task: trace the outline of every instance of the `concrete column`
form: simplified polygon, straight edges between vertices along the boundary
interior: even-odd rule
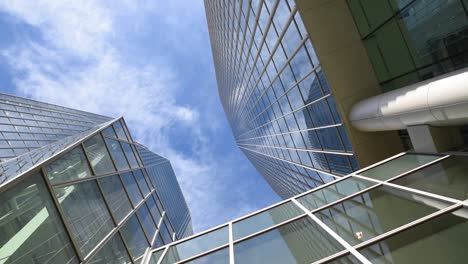
[[[362,132],[353,128],[348,117],[352,106],[361,100],[382,93],[381,89],[366,51],[347,4],[345,0],[296,0],[297,7],[309,34],[329,84],[331,92],[336,102],[337,108],[343,120],[344,124],[360,166],[365,167],[397,153],[404,151],[401,141],[396,131],[384,132]]]

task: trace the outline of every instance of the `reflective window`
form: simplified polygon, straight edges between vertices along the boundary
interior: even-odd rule
[[[64,187],[55,187],[54,189],[57,198],[61,206],[72,233],[79,246],[80,251],[85,255],[101,241],[112,229],[114,225],[95,181],[89,181]]]
[[[373,263],[465,263],[468,256],[468,252],[465,247],[468,242],[468,223],[467,219],[468,213],[467,209],[461,209],[452,213],[446,214],[385,239],[379,243],[376,243],[359,251]]]
[[[234,252],[235,262],[244,264],[253,263],[283,263],[281,264],[311,263],[338,252],[344,249],[339,243],[308,217],[305,217],[268,232],[241,242],[234,245]]]
[[[296,199],[309,210],[313,210],[325,205],[343,198],[372,186],[376,183],[366,181],[356,178],[348,178],[323,188],[301,197]]]
[[[114,166],[107,150],[103,140],[100,134],[99,134],[90,139],[85,142],[84,143],[85,150],[89,158],[91,165],[94,170],[96,174],[102,174],[114,172],[115,170]]]
[[[98,179],[103,191],[106,200],[117,222],[119,222],[130,212],[132,208],[127,196],[124,190],[120,181],[119,176],[116,175]]]
[[[163,221],[160,226],[159,232],[160,232],[161,237],[163,240],[164,244],[168,244],[172,242],[172,237],[167,228],[167,226]]]
[[[406,192],[396,189],[383,186],[372,190],[348,200],[321,211],[313,213],[318,217],[351,245],[355,245],[391,230],[451,205],[444,202],[427,197]]]
[[[468,179],[467,175],[468,169],[468,157],[462,156],[452,156],[430,166],[393,181],[393,183],[421,190],[449,197],[461,200],[464,200],[468,199]]]
[[[149,246],[139,222],[135,214],[121,227],[120,231],[122,236],[129,248],[128,248],[133,259],[135,259],[142,255]]]
[[[235,240],[262,230],[277,224],[281,223],[294,217],[303,214],[304,212],[291,202],[289,202],[273,208],[261,213],[242,220],[233,224],[233,236]]]
[[[158,251],[157,251],[152,254],[149,264],[158,264],[159,258],[160,258],[164,251],[163,249]]]
[[[150,191],[149,189],[146,181],[141,170],[135,170],[137,171],[133,171],[133,173],[140,189],[143,193],[145,197]]]
[[[134,208],[143,198],[140,191],[139,190],[136,182],[131,172],[127,172],[120,175],[125,188],[126,189]]]
[[[151,196],[147,199],[146,203],[151,214],[152,215],[154,220],[156,224],[159,224],[160,218],[161,220],[161,215],[156,205],[156,204]]]
[[[107,138],[105,139],[110,151],[118,170],[124,170],[129,169],[128,163],[125,157],[121,147],[118,140],[110,139]]]
[[[128,264],[132,263],[130,258],[118,233],[117,233],[88,263],[93,264],[111,264],[109,263],[118,264]]]
[[[126,157],[132,168],[135,168],[139,167],[139,166],[134,153],[130,144],[122,142],[122,146]]]
[[[361,264],[362,262],[357,259],[357,258],[350,254],[343,256],[331,261],[325,263],[330,264]]]
[[[430,155],[407,154],[397,158],[375,167],[360,173],[359,174],[364,176],[381,180],[387,180],[402,173],[404,173],[415,168],[440,158],[440,156]]]
[[[128,139],[126,135],[120,122],[121,121],[118,121],[113,124],[113,126],[115,131],[119,139],[127,140],[128,142]]]
[[[113,128],[112,127],[111,125],[110,127],[109,127],[102,131],[102,132],[105,136],[117,138],[117,137]]]
[[[82,178],[88,177],[92,175],[85,157],[81,147],[76,147],[76,148],[67,153],[62,157],[46,166],[47,171],[47,175],[52,184],[54,184],[66,181]]]
[[[29,177],[11,189],[0,194],[0,263],[32,263],[33,258],[38,263],[51,263],[55,264],[70,263],[78,263],[78,260],[49,194],[49,192],[42,179],[41,175],[37,174]]]
[[[228,227],[224,227],[202,235],[176,245],[170,247],[168,251],[167,257],[163,258],[167,261],[162,263],[171,263],[176,261],[183,260],[201,253],[228,243],[229,241]]]
[[[214,252],[196,259],[186,262],[184,263],[195,264],[229,264],[229,248],[223,248],[225,249],[218,250]]]
[[[143,229],[147,235],[148,240],[152,241],[154,235],[156,231],[156,227],[150,214],[146,206],[146,204],[144,204],[138,209],[137,214],[138,216],[142,225]]]

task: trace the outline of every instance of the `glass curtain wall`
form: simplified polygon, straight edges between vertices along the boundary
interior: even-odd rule
[[[248,158],[263,175],[275,191],[284,198],[300,193],[333,180],[335,175],[345,175],[359,168],[350,143],[337,110],[325,76],[310,39],[293,0],[255,0],[219,1],[205,0],[205,7],[207,16],[220,97],[238,145]]]
[[[147,249],[158,247],[172,242],[174,231],[166,213],[141,161],[124,121],[120,118],[102,132],[98,131],[92,133],[82,142],[74,142],[72,149],[66,151],[46,162],[32,173],[20,177],[17,183],[12,183],[1,188],[0,197],[0,263],[103,263],[139,263]]]
[[[269,207],[193,236],[153,250],[145,256],[143,264],[153,263],[279,263],[283,264],[320,263],[464,263],[468,254],[464,247],[468,241],[468,191],[468,181],[465,176],[468,165],[468,157],[464,155],[435,155],[407,153],[403,155],[397,155],[387,161],[371,166]]]

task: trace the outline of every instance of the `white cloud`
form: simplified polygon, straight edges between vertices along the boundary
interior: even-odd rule
[[[142,34],[150,26],[144,17],[160,15],[168,31],[168,38],[173,38],[173,48],[185,49],[186,54],[193,53],[193,45],[187,45],[187,37],[199,43],[200,37],[194,26],[206,27],[204,20],[196,21],[195,16],[205,16],[201,2],[183,1],[164,1],[164,8],[152,1],[112,1],[108,3],[96,0],[73,1],[69,0],[17,0],[13,1],[0,1],[0,9],[14,16],[20,21],[39,30],[43,39],[31,38],[23,43],[17,43],[1,53],[16,73],[14,82],[19,93],[41,100],[87,111],[114,116],[124,115],[135,137],[153,150],[169,159],[174,167],[192,213],[196,230],[208,228],[214,223],[220,224],[242,214],[255,210],[242,192],[253,191],[250,186],[242,186],[242,181],[232,182],[233,174],[248,171],[245,167],[239,166],[239,153],[221,157],[214,156],[209,133],[220,128],[218,118],[224,118],[223,113],[213,113],[209,110],[202,113],[199,107],[178,103],[178,95],[183,89],[179,81],[183,77],[165,61],[155,61],[141,65],[133,64],[129,58],[133,54],[123,54],[116,40],[133,41],[120,37],[122,24]],[[178,152],[171,145],[179,129],[184,129],[182,141],[190,141],[191,154]],[[206,88],[211,90],[204,93],[217,96],[216,87]],[[184,95],[189,97],[194,88],[201,89],[201,87],[190,87],[191,91]],[[226,208],[228,197],[232,209]],[[182,41],[176,38],[180,34]],[[201,60],[207,60],[205,55]]]

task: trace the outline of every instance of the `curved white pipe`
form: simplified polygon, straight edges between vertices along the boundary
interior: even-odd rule
[[[350,119],[354,127],[363,131],[381,131],[405,129],[409,126],[426,124],[436,126],[453,126],[457,125],[468,124],[468,68],[453,72],[376,96],[363,100],[352,107],[350,114]]]

